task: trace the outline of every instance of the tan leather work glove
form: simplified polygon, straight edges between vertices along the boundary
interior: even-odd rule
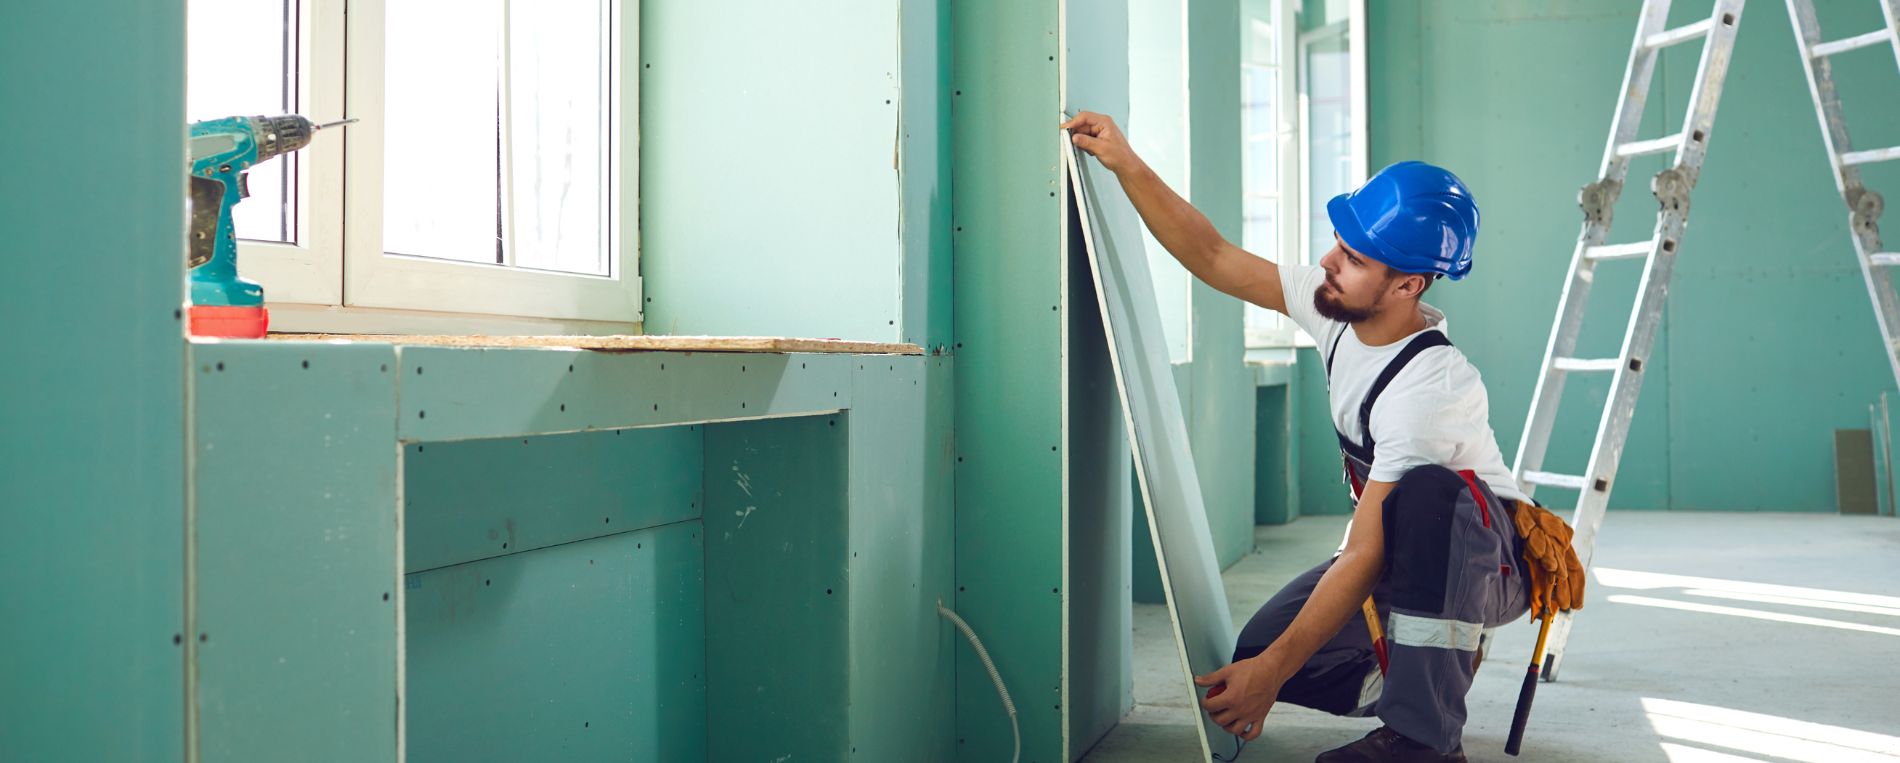
[[[1543,617],[1547,609],[1565,611],[1581,608],[1584,600],[1585,573],[1571,543],[1574,530],[1551,512],[1527,502],[1517,502],[1512,517],[1518,533],[1525,540],[1523,553],[1530,575],[1531,611],[1534,619]]]

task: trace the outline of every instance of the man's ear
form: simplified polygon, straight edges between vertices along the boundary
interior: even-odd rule
[[[1401,297],[1418,297],[1424,292],[1429,282],[1430,275],[1412,274],[1404,274],[1400,277],[1397,287],[1398,292]]]

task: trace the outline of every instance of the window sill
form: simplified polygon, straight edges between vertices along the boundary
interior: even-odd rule
[[[634,335],[525,335],[503,336],[470,335],[346,334],[271,333],[266,339],[286,341],[353,342],[381,343],[409,346],[510,349],[553,348],[621,352],[649,351],[670,352],[802,353],[917,355],[924,355],[923,349],[917,344],[778,337]]]
[[[289,303],[266,303],[270,314],[270,329],[274,333],[313,334],[437,335],[583,335],[594,336],[640,334],[642,323],[556,319],[412,310]]]
[[[1284,386],[1288,384],[1292,375],[1292,368],[1297,362],[1297,354],[1294,348],[1285,347],[1281,348],[1249,348],[1244,357],[1244,363],[1256,387]]]

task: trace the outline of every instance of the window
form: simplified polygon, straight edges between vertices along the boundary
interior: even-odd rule
[[[238,115],[304,114],[320,121],[334,119],[343,112],[341,70],[341,3],[310,0],[190,0],[188,7],[188,118],[195,121]],[[239,261],[243,276],[262,282],[271,301],[335,305],[342,300],[342,142],[323,134],[303,150],[267,162],[250,171],[247,186],[252,195],[235,208],[233,221],[240,240]]]
[[[1296,187],[1298,161],[1293,151],[1297,143],[1294,103],[1295,89],[1291,70],[1282,63],[1295,38],[1292,2],[1273,0],[1256,5],[1265,15],[1243,19],[1242,61],[1243,209],[1242,249],[1277,262],[1285,262],[1288,254],[1297,251],[1292,239],[1298,194],[1290,192]],[[1249,303],[1245,308],[1245,339],[1248,347],[1284,346],[1292,342],[1291,322],[1278,313]]]
[[[274,327],[286,330],[536,332],[626,331],[641,318],[637,250],[637,77],[622,77],[622,60],[637,60],[637,1],[628,0],[354,0],[345,20],[342,0],[285,0],[266,9],[256,0],[191,0],[192,119],[245,114],[298,113],[325,122],[346,114],[359,120],[339,136],[323,133],[305,150],[260,166],[249,180],[254,195],[237,207],[241,271],[265,284]],[[235,67],[233,61],[279,61],[282,67]]]
[[[1328,22],[1300,33],[1292,46],[1295,15],[1287,0],[1273,0],[1270,19],[1251,18],[1244,67],[1244,211],[1243,248],[1281,263],[1310,264],[1332,246],[1332,229],[1324,208],[1328,200],[1355,187],[1366,178],[1365,73],[1363,34],[1364,0],[1330,0],[1323,6]],[[1312,341],[1279,314],[1251,305],[1246,311],[1247,347],[1310,346]],[[1288,48],[1295,47],[1296,77],[1287,77]],[[1284,106],[1293,104],[1297,95],[1297,114],[1288,114]]]

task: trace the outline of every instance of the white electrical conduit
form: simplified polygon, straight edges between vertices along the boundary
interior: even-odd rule
[[[951,610],[946,608],[940,598],[937,603],[937,611],[939,615],[951,621],[971,644],[975,652],[995,685],[1003,706],[1009,716],[1015,741],[1012,763],[1016,763],[1020,758],[1021,737],[1016,710],[998,671],[982,643],[966,622]]]

